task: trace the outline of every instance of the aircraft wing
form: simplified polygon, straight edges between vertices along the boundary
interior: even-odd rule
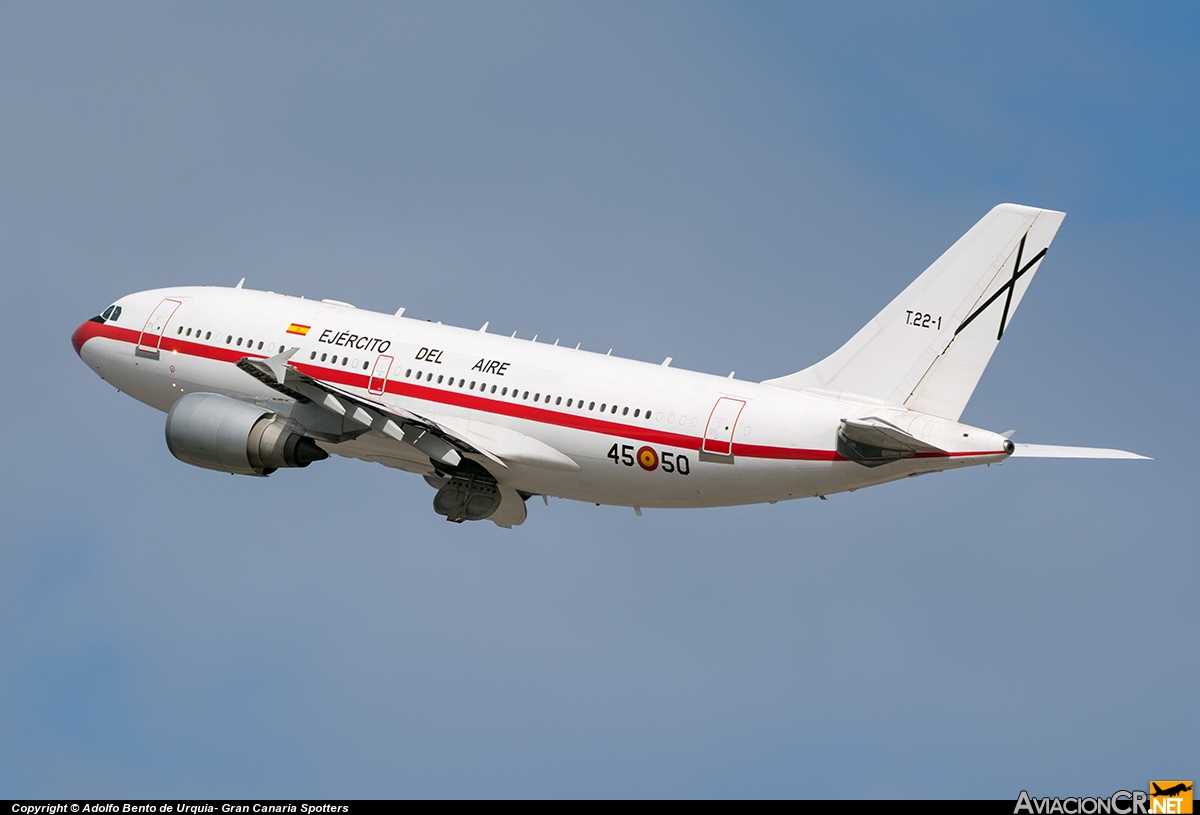
[[[298,348],[293,348],[267,359],[242,358],[238,367],[276,390],[298,399],[308,401],[414,448],[449,467],[457,467],[464,455],[478,455],[505,471],[509,466],[506,460],[557,470],[579,471],[579,465],[562,453],[537,440],[514,431],[477,421],[463,422],[437,420],[396,405],[388,405],[308,376],[287,363]]]
[[[1115,449],[1016,443],[1012,457],[1066,458],[1087,459],[1129,459],[1152,460],[1151,458],[1130,452]]]

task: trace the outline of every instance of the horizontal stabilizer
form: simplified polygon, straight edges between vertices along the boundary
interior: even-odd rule
[[[940,448],[920,440],[893,424],[877,417],[867,417],[863,419],[843,419],[838,431],[837,451],[842,457],[868,467],[875,467],[920,454],[946,452]]]
[[[1031,444],[1025,444],[1017,443],[1011,457],[1069,458],[1084,459],[1129,459],[1152,460],[1151,458],[1130,452],[1114,449]]]
[[[862,419],[844,419],[840,430],[843,436],[855,442],[885,449],[905,450],[926,453],[941,453],[945,451],[940,448],[916,438],[895,425],[877,417],[869,417]]]

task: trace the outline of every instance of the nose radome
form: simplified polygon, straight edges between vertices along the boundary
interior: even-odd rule
[[[93,320],[89,320],[81,324],[72,334],[71,339],[72,345],[77,355],[82,358],[82,349],[85,343],[98,333],[94,329],[98,328],[100,324]]]

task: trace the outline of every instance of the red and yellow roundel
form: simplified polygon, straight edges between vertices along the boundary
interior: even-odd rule
[[[652,471],[657,468],[659,460],[656,451],[650,447],[644,446],[638,450],[636,458],[639,465],[646,471]]]

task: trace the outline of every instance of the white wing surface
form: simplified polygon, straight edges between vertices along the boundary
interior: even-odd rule
[[[303,374],[288,363],[296,347],[267,359],[244,358],[237,363],[239,368],[282,393],[308,400],[323,408],[400,442],[407,444],[450,467],[456,467],[464,454],[477,454],[503,470],[508,468],[506,461],[560,471],[580,471],[579,465],[569,457],[546,444],[521,433],[474,420],[461,422],[428,417],[396,405],[387,405]],[[488,468],[495,475],[502,475],[501,471]]]
[[[1021,457],[1094,459],[1128,459],[1151,460],[1151,458],[1134,453],[1115,449],[1016,443],[1012,457]]]

